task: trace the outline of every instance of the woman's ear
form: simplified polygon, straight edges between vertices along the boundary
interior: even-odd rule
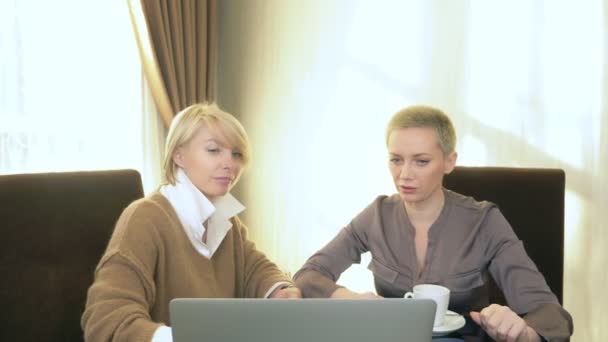
[[[458,157],[457,152],[453,151],[455,152],[450,153],[445,159],[444,174],[448,174],[452,172],[455,167],[457,158]]]
[[[181,146],[174,151],[172,158],[173,162],[181,168],[183,168],[184,160],[184,155],[183,157],[184,152]]]

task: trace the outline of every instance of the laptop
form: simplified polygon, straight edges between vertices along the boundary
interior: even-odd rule
[[[174,342],[196,342],[201,341],[224,342],[271,342],[275,341],[310,342],[431,342],[436,303],[429,299],[362,299],[358,300],[308,299],[297,300],[277,299],[201,299],[177,298],[170,302],[171,323]]]

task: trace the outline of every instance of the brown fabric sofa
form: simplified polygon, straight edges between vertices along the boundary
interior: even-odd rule
[[[457,167],[451,174],[444,178],[444,186],[451,190],[474,197],[478,200],[486,200],[496,203],[519,237],[523,242],[528,254],[544,276],[549,286],[561,302],[563,297],[564,230],[565,172],[559,169],[512,168],[500,167]],[[492,302],[505,304],[504,295],[493,282],[490,287],[490,295]]]
[[[132,201],[143,196],[142,182],[139,173],[133,170],[98,171],[10,175],[0,176],[0,235],[2,243],[0,256],[0,341],[83,341],[83,335],[80,325],[80,317],[84,308],[87,290],[93,280],[94,269],[109,241],[114,225],[123,209]]]

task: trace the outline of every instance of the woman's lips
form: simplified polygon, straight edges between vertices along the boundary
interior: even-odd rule
[[[224,185],[228,185],[232,182],[232,178],[230,177],[216,177],[215,180],[219,183]]]
[[[416,189],[415,187],[407,186],[399,186],[401,192],[404,193],[413,193],[417,190]]]

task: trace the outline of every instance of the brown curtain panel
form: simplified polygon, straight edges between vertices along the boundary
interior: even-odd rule
[[[216,38],[216,0],[129,0],[129,9],[142,60],[144,71],[157,107],[166,125],[169,126],[174,115],[187,106],[198,102],[215,100]]]

